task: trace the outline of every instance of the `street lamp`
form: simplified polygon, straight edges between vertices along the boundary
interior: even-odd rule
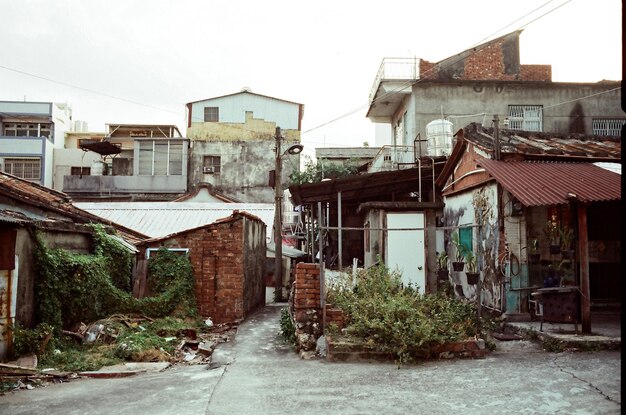
[[[275,140],[275,207],[274,230],[275,257],[274,278],[275,291],[274,292],[274,298],[275,302],[282,301],[282,223],[282,203],[283,193],[281,176],[282,174],[282,157],[286,155],[295,155],[301,153],[303,149],[302,144],[292,144],[285,152],[281,152],[281,131],[280,127],[276,127]]]

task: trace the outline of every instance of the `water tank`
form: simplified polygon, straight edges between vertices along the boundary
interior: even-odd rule
[[[428,147],[427,152],[428,156],[449,156],[452,148],[453,128],[453,123],[444,119],[437,119],[428,123],[426,127],[426,131]]]

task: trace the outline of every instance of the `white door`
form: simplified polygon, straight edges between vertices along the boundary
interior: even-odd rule
[[[385,258],[387,267],[392,271],[396,269],[402,273],[402,281],[405,285],[411,282],[413,286],[418,285],[420,293],[425,293],[426,280],[425,265],[424,238],[425,233],[424,229],[424,213],[387,213],[387,236]],[[413,230],[392,230],[395,229],[408,229]]]

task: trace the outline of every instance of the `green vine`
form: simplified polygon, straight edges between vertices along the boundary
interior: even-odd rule
[[[106,233],[102,225],[92,225],[94,246],[93,254],[74,253],[60,248],[51,249],[46,246],[40,234],[35,232],[35,245],[34,260],[38,275],[35,285],[35,322],[48,324],[56,328],[70,328],[81,322],[96,320],[115,313],[138,313],[153,317],[161,317],[174,312],[189,315],[195,315],[195,299],[193,291],[193,275],[189,259],[185,256],[178,256],[164,249],[158,251],[156,256],[149,263],[149,282],[153,282],[153,292],[155,296],[137,300],[131,294],[132,255],[120,241]]]

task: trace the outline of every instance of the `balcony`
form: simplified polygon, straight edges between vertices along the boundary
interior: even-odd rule
[[[392,115],[405,96],[411,94],[411,86],[419,77],[419,66],[420,60],[417,58],[384,58],[380,66],[369,96],[369,108],[367,116],[372,122],[390,123]]]
[[[369,173],[384,171],[398,170],[400,169],[416,167],[415,154],[414,146],[383,146],[372,161],[368,170]]]
[[[87,175],[83,176],[71,175],[67,175],[63,177],[63,192],[77,198],[115,196],[127,196],[145,194],[176,194],[185,193],[187,188],[187,175],[155,176],[109,176]]]

